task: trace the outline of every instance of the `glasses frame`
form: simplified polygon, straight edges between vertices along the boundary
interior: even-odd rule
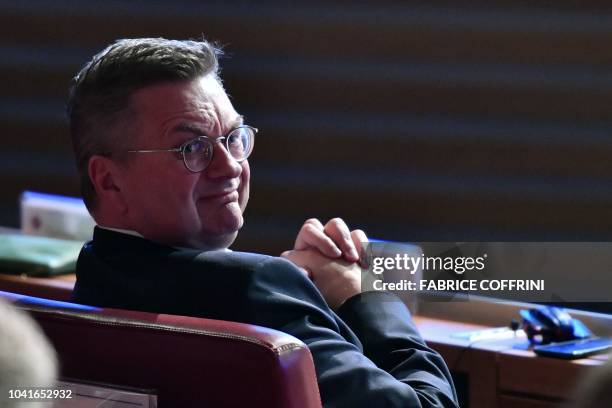
[[[202,135],[188,140],[183,143],[178,147],[169,149],[152,149],[130,150],[126,151],[129,153],[151,153],[170,152],[179,153],[185,167],[189,172],[196,173],[203,172],[212,162],[214,158],[214,146],[217,143],[222,143],[228,153],[236,162],[240,163],[247,159],[252,153],[256,135],[258,131],[258,129],[252,126],[246,125],[241,125],[231,129],[226,135],[220,136],[214,139],[210,137]],[[207,140],[213,145],[213,149],[211,155],[210,160],[206,166],[201,170],[195,171],[189,168],[185,156],[185,151],[188,145],[198,140]],[[250,129],[253,133],[253,137],[249,149],[244,158],[239,160],[233,157],[229,149],[229,135],[235,131],[242,128]]]

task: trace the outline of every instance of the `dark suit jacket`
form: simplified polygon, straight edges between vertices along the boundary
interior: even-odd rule
[[[256,254],[225,251],[206,252],[168,247],[137,237],[96,228],[93,240],[85,245],[78,259],[76,284],[73,296],[75,302],[97,306],[201,317],[254,324],[276,329],[293,335],[307,344],[313,357],[323,404],[327,407],[456,407],[456,397],[449,372],[442,358],[425,344],[413,324],[408,309],[393,295],[380,292],[363,293],[346,301],[336,313],[330,310],[317,288],[291,263],[284,259]]]

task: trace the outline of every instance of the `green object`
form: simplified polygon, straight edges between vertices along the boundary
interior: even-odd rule
[[[16,234],[0,234],[0,273],[25,274],[32,276],[48,276],[75,272],[77,258],[82,247],[83,242],[36,236]]]

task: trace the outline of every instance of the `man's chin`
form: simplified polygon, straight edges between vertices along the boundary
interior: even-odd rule
[[[238,233],[238,229],[236,231],[219,234],[212,235],[208,234],[194,239],[190,242],[189,241],[189,246],[196,249],[207,250],[207,251],[214,250],[226,249],[230,247],[236,239]]]
[[[237,202],[232,202],[224,205],[220,208],[207,209],[203,208],[199,208],[200,214],[201,230],[195,231],[194,240],[189,244],[197,248],[210,250],[227,248],[233,243],[237,236],[238,232],[242,227],[244,222],[241,209]]]
[[[194,247],[207,250],[226,249],[234,242],[243,224],[243,219],[241,215],[238,217],[233,217],[229,219],[224,219],[222,224],[213,230],[204,227],[195,239],[197,246]]]

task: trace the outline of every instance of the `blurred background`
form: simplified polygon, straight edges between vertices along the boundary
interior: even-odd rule
[[[252,197],[246,213],[246,224],[234,248],[276,254],[289,247],[305,218],[340,216],[374,237],[405,241],[466,240],[609,240],[612,210],[612,7],[606,1],[485,0],[453,1],[222,1],[108,1],[35,0],[18,2],[0,0],[0,71],[3,78],[0,93],[0,225],[17,227],[19,222],[19,194],[24,190],[79,196],[64,108],[69,80],[94,53],[120,37],[156,36],[183,39],[205,37],[224,45],[227,54],[221,63],[226,87],[238,111],[260,130],[252,159]]]

